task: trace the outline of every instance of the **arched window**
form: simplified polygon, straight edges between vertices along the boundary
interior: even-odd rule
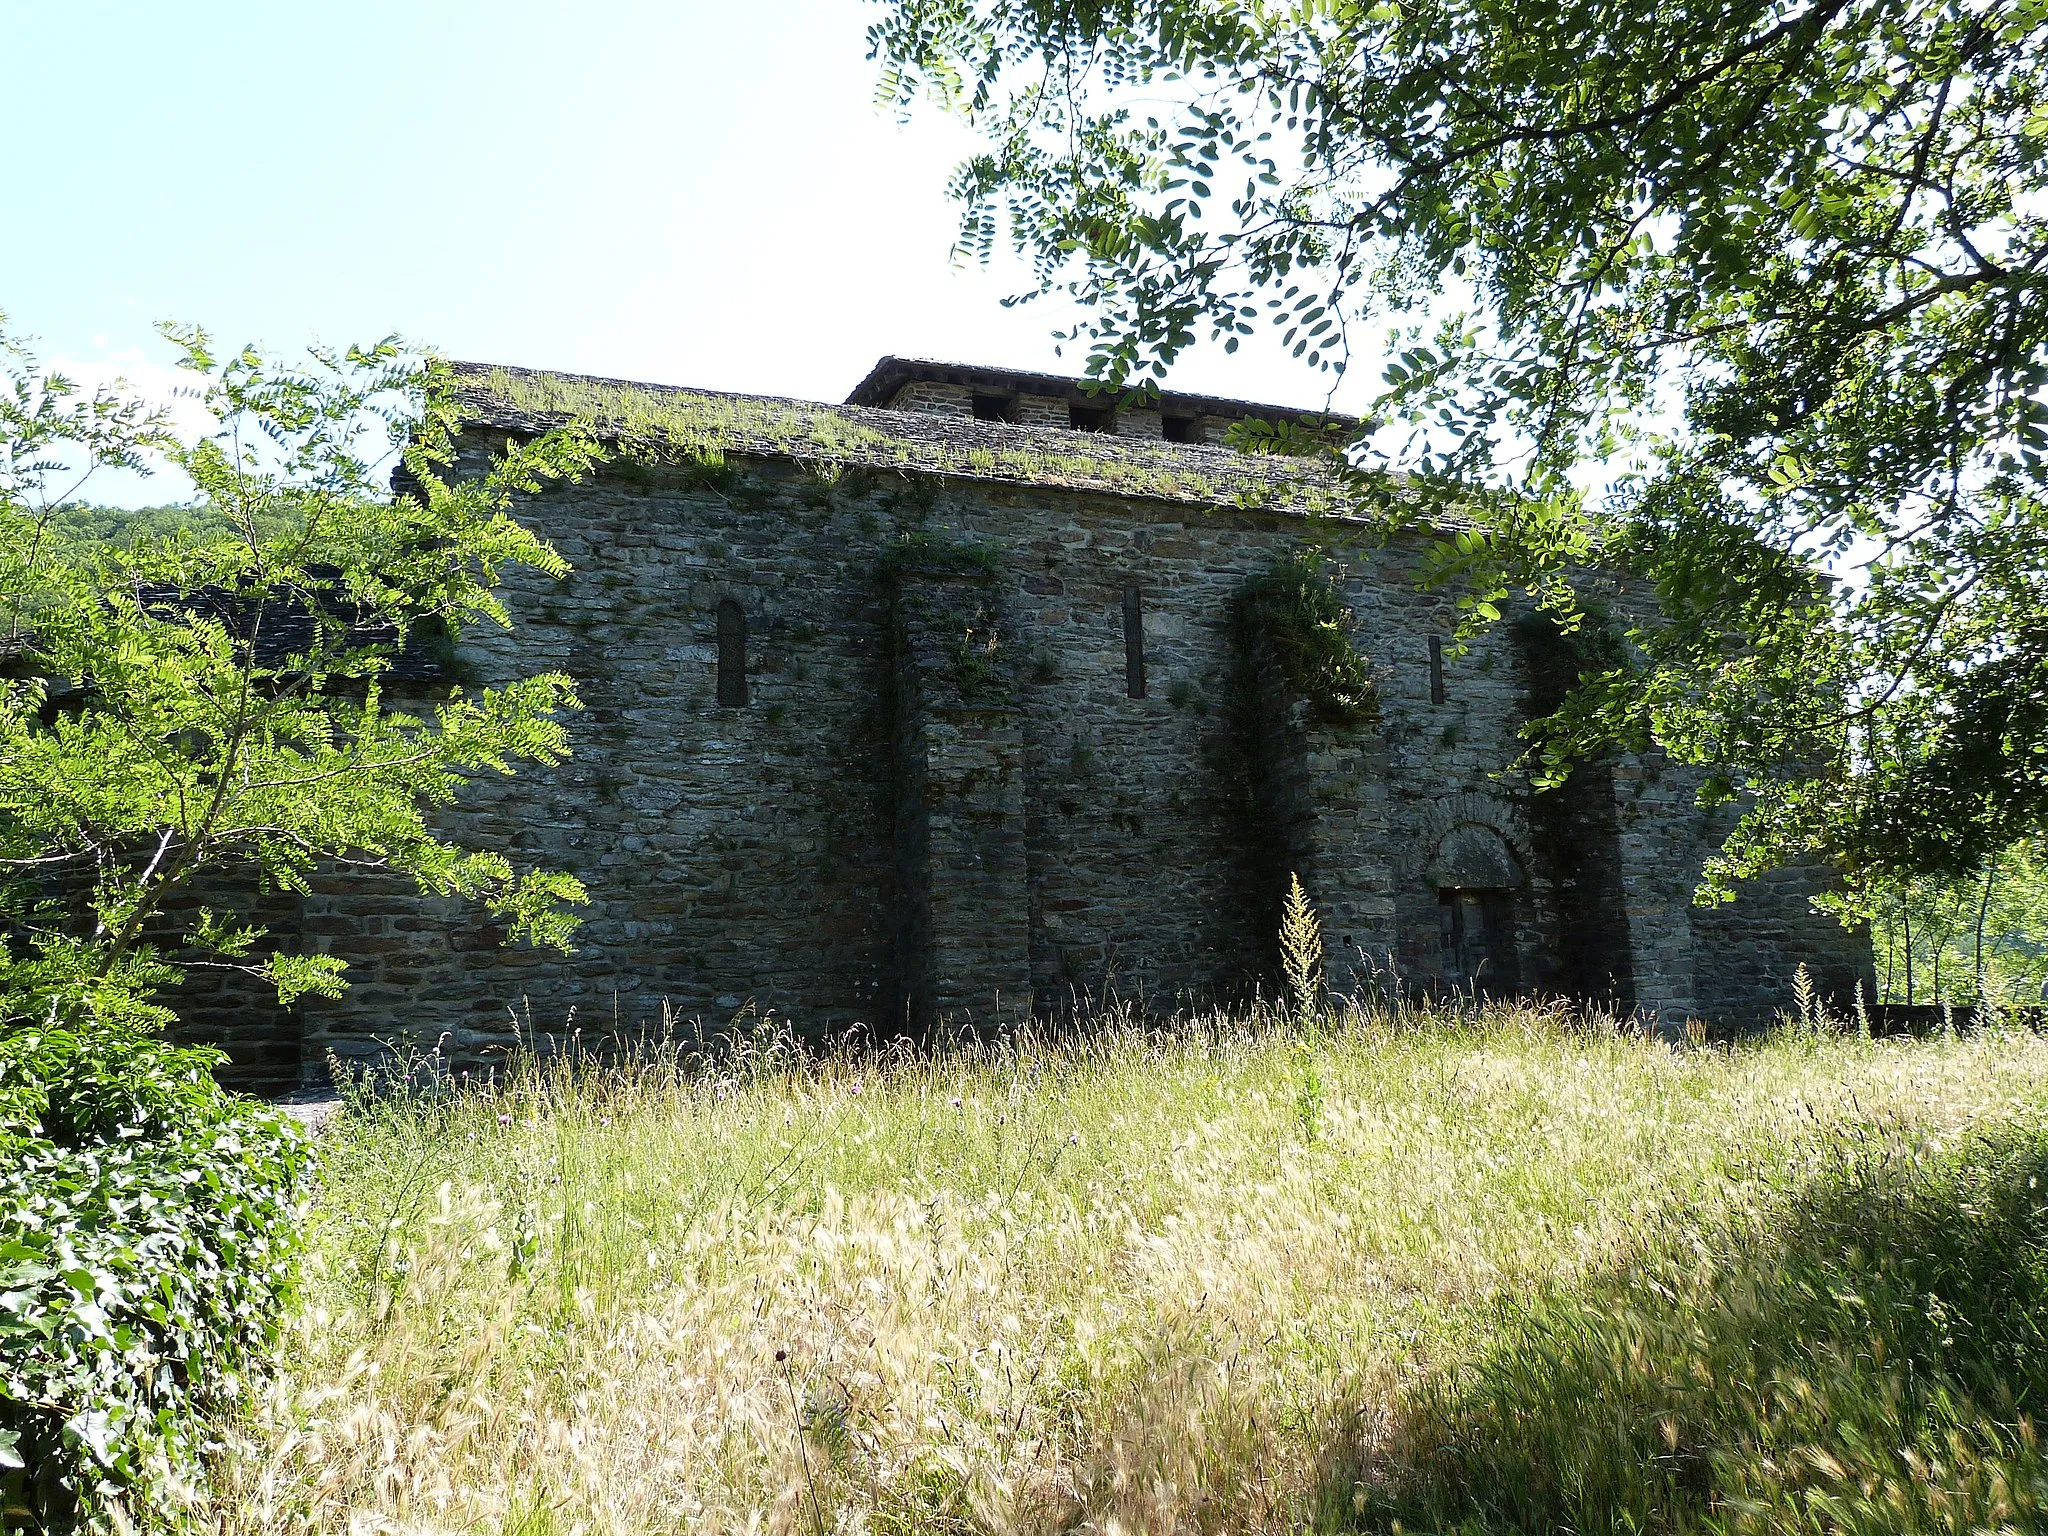
[[[1132,699],[1146,698],[1146,679],[1144,645],[1142,593],[1138,582],[1127,583],[1123,592],[1123,620],[1126,661],[1127,696]]]
[[[749,703],[746,670],[746,649],[747,627],[745,612],[736,600],[727,598],[720,601],[717,612],[717,701],[721,706],[742,707]]]

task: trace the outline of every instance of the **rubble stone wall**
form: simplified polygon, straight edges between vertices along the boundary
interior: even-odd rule
[[[1708,830],[1683,778],[1647,762],[1616,762],[1573,801],[1539,806],[1503,773],[1531,704],[1514,626],[1497,626],[1442,664],[1442,702],[1433,702],[1429,638],[1453,633],[1450,599],[1417,590],[1414,546],[1383,547],[1342,523],[1133,497],[859,470],[819,473],[789,459],[736,457],[720,467],[610,465],[593,480],[532,497],[522,515],[574,565],[565,580],[517,575],[508,594],[516,629],[463,635],[454,672],[469,687],[559,668],[581,689],[570,762],[476,782],[449,816],[462,838],[577,875],[592,894],[573,954],[510,948],[476,914],[358,879],[325,884],[299,905],[297,936],[350,962],[348,994],[302,1004],[300,1072],[403,1044],[478,1071],[518,1039],[704,1029],[773,1016],[814,1037],[986,1024],[1126,998],[1156,1009],[1239,999],[1274,982],[1273,920],[1287,875],[1298,871],[1324,916],[1333,987],[1429,990],[1442,976],[1444,903],[1428,872],[1446,835],[1484,826],[1512,851],[1523,881],[1503,895],[1522,989],[1585,992],[1674,1026],[1704,1008],[1745,1024],[1787,1004],[1792,965],[1822,962],[1830,984],[1858,970],[1855,939],[1804,907],[1815,872],[1789,871],[1747,905],[1704,917],[1688,904]],[[1313,729],[1277,695],[1261,739],[1247,742],[1234,609],[1247,582],[1307,542],[1331,550],[1383,703],[1377,727]],[[717,614],[727,598],[746,614],[747,704],[717,703]],[[1131,697],[1124,592],[1138,588],[1146,686]],[[246,1024],[275,1057],[277,1019]]]

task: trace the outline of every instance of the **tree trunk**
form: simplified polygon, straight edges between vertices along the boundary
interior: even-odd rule
[[[1909,1007],[1914,1001],[1913,941],[1910,910],[1902,908],[1902,921],[1904,933],[1904,950],[1905,978],[1907,995],[1906,1002]]]
[[[1895,947],[1896,937],[1892,914],[1887,910],[1884,919],[1885,949],[1885,970],[1883,988],[1879,998],[1880,1003],[1891,1001],[1894,976]]]
[[[1977,915],[1975,931],[1975,986],[1979,1008],[1985,1007],[1986,986],[1983,954],[1985,926],[2000,856],[1995,852],[1987,863],[1984,888]]]

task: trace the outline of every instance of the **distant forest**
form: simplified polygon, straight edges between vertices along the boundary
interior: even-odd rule
[[[179,534],[208,534],[226,531],[227,522],[216,509],[204,504],[168,504],[137,508],[125,508],[68,503],[55,508],[50,517],[50,529],[68,541],[84,544],[97,543],[133,544],[139,540],[170,537]]]

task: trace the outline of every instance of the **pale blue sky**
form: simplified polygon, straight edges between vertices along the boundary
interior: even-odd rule
[[[0,242],[0,304],[46,355],[91,375],[117,366],[154,389],[166,354],[149,325],[165,316],[201,322],[227,343],[367,340],[395,330],[456,357],[811,398],[840,399],[883,352],[1053,368],[1054,309],[998,307],[1015,274],[952,269],[945,173],[970,144],[961,127],[924,112],[906,127],[875,108],[863,33],[876,10],[858,0],[589,0],[567,7],[516,0],[358,0],[348,6],[214,0],[188,5],[0,0],[0,63],[17,151]],[[1311,405],[1324,383],[1265,344],[1232,358],[1210,347],[1177,370],[1179,387]]]

